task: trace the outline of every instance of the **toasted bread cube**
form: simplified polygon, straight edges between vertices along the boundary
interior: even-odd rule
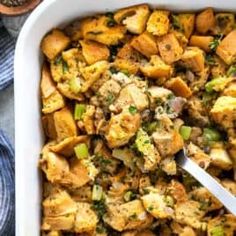
[[[76,213],[77,209],[76,202],[72,200],[72,199],[69,194],[65,191],[61,191],[61,192],[53,194],[46,198],[43,202],[43,211],[45,216],[52,216],[50,217],[57,216],[71,214]]]
[[[222,143],[216,143],[212,146],[209,156],[210,154],[211,160],[211,164],[215,166],[224,170],[229,170],[233,167],[233,163],[229,156],[229,155],[225,149]]]
[[[86,92],[95,82],[96,81],[102,78],[102,77],[109,67],[109,63],[108,62],[103,60],[104,61],[99,61],[91,65],[80,69],[80,71],[82,75],[85,80],[86,81],[82,84],[81,91],[82,92]]]
[[[188,40],[185,35],[181,32],[176,30],[171,29],[170,32],[174,34],[177,39],[179,43],[182,48],[186,48],[187,44],[188,44]]]
[[[104,60],[108,60],[109,56],[110,56],[110,52],[108,48],[104,45],[99,43],[87,40],[81,40],[80,43],[82,47],[82,53],[85,59],[88,64],[92,64],[98,61]]]
[[[116,58],[114,62],[114,66],[120,70],[123,71],[127,71],[128,73],[135,74],[139,71],[139,66],[140,56],[141,54],[132,47],[131,46],[129,43],[126,43],[118,52]]]
[[[66,107],[62,109],[61,110],[54,113],[54,120],[57,136],[58,141],[60,141],[66,138],[73,136],[77,136],[77,131],[76,124],[73,118],[72,112]]]
[[[173,217],[174,211],[171,207],[169,207],[164,195],[160,195],[159,193],[150,193],[148,194],[143,196],[142,199],[143,204],[145,209],[153,216],[158,219],[167,219]]]
[[[82,233],[94,231],[98,222],[98,219],[96,213],[90,208],[92,207],[91,204],[83,202],[78,202],[77,205],[78,210],[75,219],[75,232],[78,233]]]
[[[147,31],[152,34],[158,36],[162,36],[168,33],[169,27],[169,20],[168,15],[169,17],[169,11],[161,10],[154,10],[149,19],[147,23]]]
[[[183,53],[183,49],[180,45],[177,39],[173,33],[171,33],[161,37],[158,41],[158,46],[160,53],[161,56],[164,62],[168,63],[166,64],[171,64],[176,61],[178,61]]]
[[[227,64],[221,59],[216,55],[213,56],[214,65],[211,66],[211,74],[213,78],[224,76],[225,76],[227,68]]]
[[[113,148],[121,146],[129,142],[130,138],[134,136],[138,129],[140,125],[140,122],[141,118],[139,113],[133,114],[130,113],[127,108],[127,110],[123,110],[120,114],[112,116],[109,122],[108,128],[105,137],[107,141],[110,148]]]
[[[141,5],[139,5],[122,9],[117,11],[114,16],[114,18],[116,21],[116,22],[120,24],[120,23],[124,24],[128,31],[134,34],[141,34],[145,30],[146,24],[147,21],[150,14],[150,10],[148,6],[149,5],[143,4]]]
[[[235,45],[236,37],[236,30],[233,30],[222,40],[217,48],[216,53],[225,63],[229,65],[235,62],[236,62],[236,49]]]
[[[140,67],[141,72],[146,76],[150,78],[157,79],[161,78],[162,77],[166,77],[166,78],[170,77],[171,73],[172,73],[172,69],[170,65],[165,64],[165,63],[159,56],[155,55],[151,56],[150,62],[141,66]]]
[[[226,129],[231,128],[235,128],[236,112],[236,97],[224,96],[220,96],[216,101],[213,107],[210,112],[212,117],[215,122],[221,125]]]
[[[154,55],[158,53],[158,49],[155,37],[149,33],[147,32],[145,32],[140,35],[136,37],[133,38],[130,45],[135,49],[148,58],[149,58],[152,56],[150,55]]]
[[[51,114],[47,114],[42,117],[42,123],[45,135],[50,139],[55,140],[57,136],[54,123],[53,114],[52,112]]]
[[[202,33],[200,34],[205,34],[210,30],[212,30],[215,26],[215,19],[214,12],[212,8],[207,8],[207,9],[198,14],[196,18],[196,28],[197,32]]]
[[[200,72],[204,70],[204,62],[205,64],[204,52],[200,49],[196,47],[187,47],[181,58],[181,59],[186,67],[189,68],[195,72]]]
[[[52,146],[50,146],[50,150],[51,150],[56,153],[57,153],[66,157],[69,157],[73,155],[74,153],[74,148],[77,144],[82,143],[89,143],[89,137],[85,135],[80,135],[82,136],[72,137],[67,138],[60,142]]]
[[[70,43],[70,39],[60,30],[58,29],[54,29],[53,31],[44,37],[41,44],[41,48],[43,52],[47,57],[50,60],[52,60],[58,55],[65,49],[67,48]]]
[[[63,97],[58,91],[52,79],[48,66],[45,64],[44,63],[42,70],[41,86],[42,100],[43,105],[42,112],[45,114],[51,113],[55,111],[64,107],[65,105],[64,99]]]
[[[235,22],[235,17],[233,13],[218,13],[215,15],[216,21],[216,33],[218,34],[222,34],[226,35],[231,32],[234,28]]]
[[[228,86],[228,87],[225,88],[223,92],[223,95],[227,96],[236,97],[236,81],[231,82]]]
[[[189,45],[192,46],[198,47],[206,52],[210,52],[210,46],[209,48],[210,43],[215,39],[211,36],[206,36],[192,35],[189,42]]]
[[[190,37],[194,29],[195,21],[195,14],[185,13],[181,14],[179,14],[178,17],[180,24],[182,28],[183,32],[187,39]]]
[[[192,91],[191,90],[184,80],[180,77],[175,77],[177,78],[172,78],[171,80],[167,81],[166,86],[169,89],[173,91],[173,92],[176,96],[180,96],[186,98],[190,97],[192,95]]]
[[[81,31],[84,38],[84,39],[91,40],[107,45],[113,45],[118,44],[121,39],[123,39],[125,34],[126,30],[124,26],[116,25],[112,27],[108,27],[107,25],[109,20],[109,17],[103,15],[95,18],[87,18],[81,21]]]

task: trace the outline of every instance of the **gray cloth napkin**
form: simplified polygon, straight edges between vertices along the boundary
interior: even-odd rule
[[[2,130],[9,131],[9,133],[13,130],[12,127],[14,127],[13,111],[13,107],[9,107],[9,104],[12,105],[13,98],[14,96],[12,87],[13,79],[13,64],[14,52],[16,40],[13,36],[16,37],[24,21],[26,16],[22,17],[11,18],[9,17],[0,18],[0,236],[15,236],[15,205],[14,170],[14,151],[10,142],[7,136]],[[9,31],[11,34],[10,36]]]

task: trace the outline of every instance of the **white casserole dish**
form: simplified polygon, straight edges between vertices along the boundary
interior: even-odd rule
[[[180,0],[128,0],[124,1],[116,0],[101,0],[97,1],[93,0],[46,0],[30,15],[21,32],[17,43],[15,55],[15,125],[15,139],[16,167],[16,236],[36,236],[40,235],[41,199],[40,174],[38,168],[38,164],[39,154],[43,144],[43,135],[41,127],[40,99],[39,86],[42,57],[40,50],[40,42],[43,36],[52,28],[63,25],[78,17],[82,17],[96,13],[110,11],[127,6],[143,3],[148,3],[153,7],[170,9],[176,11],[184,11],[188,10],[195,11],[211,6],[217,10],[236,11],[236,5],[235,0],[229,0],[225,1],[219,0],[200,0],[196,1]]]

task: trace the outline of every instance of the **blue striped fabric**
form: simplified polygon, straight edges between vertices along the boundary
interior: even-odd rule
[[[0,236],[15,236],[15,201],[14,178],[14,152],[12,147],[6,136],[5,136],[0,129]],[[13,79],[13,59],[14,53],[15,41],[7,32],[3,27],[0,19],[0,90],[5,88],[12,83]]]

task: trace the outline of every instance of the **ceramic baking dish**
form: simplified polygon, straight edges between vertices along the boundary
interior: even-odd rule
[[[100,12],[104,12],[113,10],[135,4],[147,3],[154,7],[169,9],[175,11],[197,11],[210,6],[217,10],[236,11],[236,5],[235,0],[229,0],[225,1],[219,0],[199,0],[195,1],[181,0],[103,0],[97,1],[93,0],[45,0],[31,15],[28,19],[23,28],[18,39],[15,55],[15,78],[14,82],[15,92],[15,139],[16,167],[16,236],[36,236],[40,235],[41,204],[40,203],[41,198],[40,175],[38,168],[39,153],[44,142],[41,124],[39,86],[42,57],[40,50],[40,42],[43,36],[53,27],[62,26],[74,19]]]

